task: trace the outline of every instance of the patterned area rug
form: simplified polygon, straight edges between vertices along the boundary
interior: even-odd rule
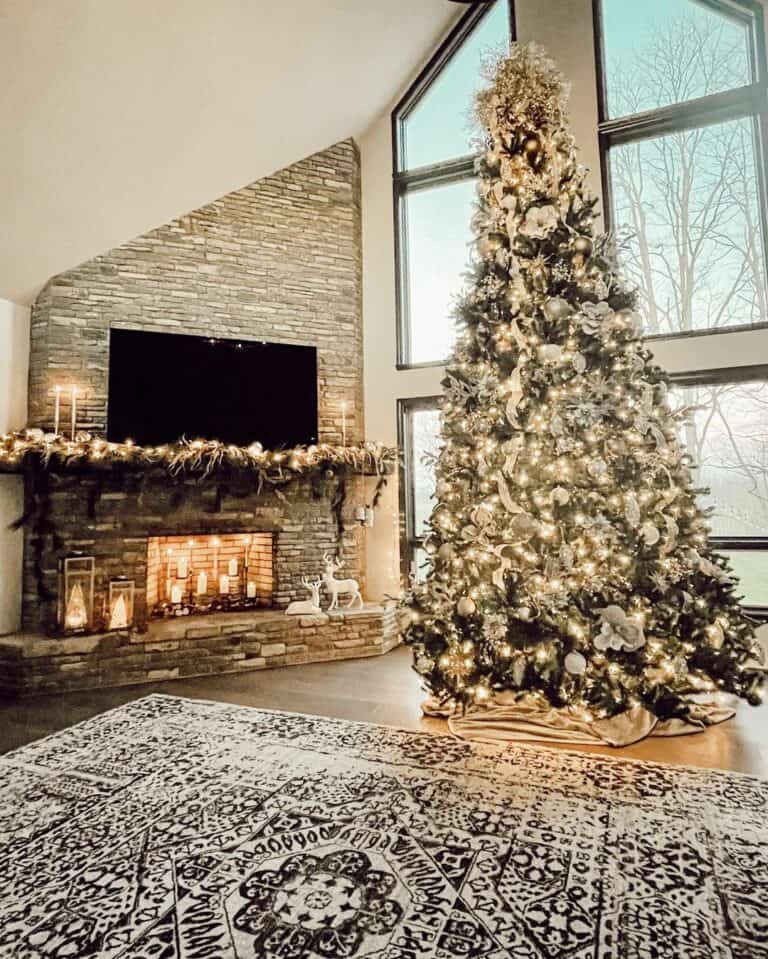
[[[768,956],[768,783],[737,775],[592,757],[540,748],[485,746],[389,728],[153,695],[0,758],[0,956],[26,959],[100,956],[127,959],[300,959],[457,957],[576,959],[743,959]]]

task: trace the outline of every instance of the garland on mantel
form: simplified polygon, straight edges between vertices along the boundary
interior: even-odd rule
[[[24,513],[11,527],[15,529],[32,523],[38,584],[41,596],[45,596],[42,567],[43,537],[57,534],[50,520],[50,473],[89,471],[101,476],[164,473],[176,484],[178,492],[174,506],[180,507],[189,489],[188,479],[201,481],[208,479],[217,486],[217,503],[219,507],[225,495],[242,496],[261,491],[266,486],[282,500],[288,500],[283,489],[297,479],[309,478],[315,496],[330,495],[339,543],[343,533],[342,513],[346,497],[346,478],[351,474],[373,475],[378,478],[370,506],[375,509],[389,477],[399,461],[398,449],[373,442],[341,446],[322,444],[267,451],[256,441],[246,447],[199,439],[157,446],[140,446],[130,441],[115,443],[82,431],[73,440],[34,428],[0,435],[0,472],[23,472],[31,476]],[[93,515],[104,484],[89,492],[89,513]]]
[[[398,460],[398,449],[373,442],[341,446],[322,444],[266,451],[258,441],[244,447],[212,440],[182,440],[176,443],[157,446],[141,446],[130,441],[115,443],[85,432],[77,434],[74,440],[34,429],[0,435],[0,471],[21,471],[32,458],[49,471],[117,468],[127,470],[162,469],[173,477],[188,475],[204,478],[217,471],[251,472],[261,482],[280,486],[296,478],[320,471],[370,473],[383,476],[391,472]]]

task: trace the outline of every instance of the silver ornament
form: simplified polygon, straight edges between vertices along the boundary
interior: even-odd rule
[[[573,314],[573,309],[569,303],[563,298],[556,297],[548,300],[544,305],[542,309],[544,314],[547,319],[553,322],[562,320]]]
[[[565,656],[564,664],[566,671],[573,675],[579,676],[585,673],[587,665],[586,659],[583,654],[577,651],[571,651]]]

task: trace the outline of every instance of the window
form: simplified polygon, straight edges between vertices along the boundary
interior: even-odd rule
[[[764,366],[721,370],[675,377],[674,401],[690,410],[680,436],[696,464],[695,484],[710,491],[701,498],[700,505],[710,508],[711,541],[715,549],[727,556],[738,578],[746,607],[768,613],[768,365]]]
[[[399,444],[403,454],[401,482],[401,513],[404,524],[403,574],[407,581],[412,576],[419,578],[423,576],[428,565],[428,557],[423,547],[425,525],[431,515],[435,490],[434,460],[440,448],[440,415],[438,407],[439,397],[399,400]]]
[[[398,365],[402,367],[444,363],[453,346],[455,332],[452,317],[453,304],[463,285],[463,276],[468,263],[471,238],[470,222],[475,192],[472,115],[473,97],[481,85],[481,60],[490,51],[507,48],[512,33],[510,0],[497,0],[492,4],[473,7],[463,18],[393,113],[394,177],[397,249],[398,313]]]
[[[766,232],[763,136],[768,128],[762,8],[749,0],[644,0],[639,4],[620,0],[595,0],[601,70],[600,100],[605,206],[610,223],[620,240],[620,257],[626,277],[638,287],[648,336],[670,336],[761,325],[768,322],[766,291]]]

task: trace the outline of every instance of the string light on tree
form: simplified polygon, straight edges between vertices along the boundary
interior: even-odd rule
[[[742,615],[727,562],[708,548],[706,519],[697,507],[687,458],[677,441],[677,414],[669,408],[667,380],[642,344],[634,294],[618,280],[615,252],[608,238],[594,235],[595,199],[588,191],[567,122],[565,84],[554,65],[536,45],[514,45],[510,55],[492,66],[476,108],[487,134],[479,146],[478,204],[473,223],[478,239],[471,285],[459,308],[460,334],[443,383],[442,423],[444,443],[436,465],[437,502],[427,527],[425,546],[433,565],[424,582],[414,584],[405,602],[411,612],[405,634],[427,688],[442,701],[482,706],[500,691],[558,708],[569,707],[591,722],[641,705],[661,718],[687,716],[691,691],[718,688],[758,703],[765,673],[750,621]]]

